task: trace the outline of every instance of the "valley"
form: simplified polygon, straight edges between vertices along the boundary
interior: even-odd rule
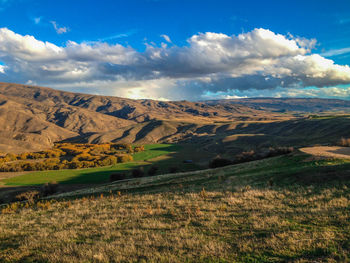
[[[64,92],[46,88],[0,83],[0,119],[3,124],[0,128],[0,202],[0,262],[169,262],[254,262],[346,262],[349,258],[349,223],[350,119],[348,114],[350,105],[347,101],[311,99],[246,99],[203,102],[138,100]]]

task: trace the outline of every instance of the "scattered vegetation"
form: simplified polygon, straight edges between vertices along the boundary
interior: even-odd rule
[[[339,142],[339,144],[338,142],[339,146],[348,147],[350,147],[350,138],[346,138],[342,137]]]
[[[22,201],[26,201],[30,204],[33,204],[35,200],[39,198],[40,194],[39,192],[34,190],[35,191],[29,191],[21,193],[16,196],[17,200]],[[9,207],[10,206],[6,207],[9,208]]]
[[[115,165],[91,168],[79,169],[70,169],[43,171],[38,171],[26,173],[2,179],[1,179],[0,183],[11,186],[20,186],[41,185],[48,182],[56,181],[63,187],[66,185],[78,184],[80,185],[91,184],[108,183],[110,180],[110,175],[114,173],[120,173],[125,174],[126,178],[132,178],[130,171],[135,168],[142,166],[145,167],[145,172],[148,172],[149,167],[156,165],[159,169],[156,174],[167,173],[170,166],[181,166],[185,171],[202,169],[203,168],[195,163],[191,164],[183,164],[183,160],[188,158],[189,147],[186,145],[184,146],[168,144],[147,144],[142,152],[133,153],[132,156],[134,160],[132,162],[118,163]],[[201,153],[201,159],[208,158],[206,153]]]
[[[253,151],[255,150],[245,151],[235,156],[233,160],[230,160],[225,158],[217,157],[210,161],[209,166],[209,168],[213,168],[222,167],[229,165],[236,164],[253,161],[256,160],[260,160],[265,158],[277,156],[291,153],[295,150],[294,149],[293,147],[271,147],[267,150],[262,150],[258,152]]]
[[[41,191],[42,195],[44,196],[48,196],[56,193],[58,189],[58,183],[56,182],[49,182],[51,183],[46,183],[42,186]]]
[[[24,153],[16,155],[10,153],[0,158],[0,172],[38,171],[49,170],[74,169],[96,167],[114,165],[118,163],[123,163],[133,161],[133,154],[141,152],[145,150],[144,146],[133,146],[129,144],[115,144],[111,143],[101,144],[80,144],[58,143],[51,149],[46,151],[30,153]]]

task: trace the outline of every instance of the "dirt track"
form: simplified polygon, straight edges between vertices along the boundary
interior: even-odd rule
[[[350,147],[330,146],[317,146],[313,147],[309,147],[301,148],[300,151],[316,156],[333,158],[346,159],[350,159]]]

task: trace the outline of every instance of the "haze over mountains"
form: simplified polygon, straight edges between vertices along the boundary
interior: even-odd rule
[[[345,111],[350,109],[350,102],[341,100],[307,99],[273,99],[269,98],[257,99],[224,100],[199,102],[179,101],[169,102],[150,100],[139,100],[65,92],[41,87],[4,83],[0,83],[0,147],[0,151],[7,152],[14,152],[35,151],[48,148],[55,142],[65,140],[95,143],[110,142],[144,143],[167,142],[191,142],[198,143],[207,147],[221,147],[223,143],[236,142],[240,134],[253,134],[261,136],[269,136],[278,130],[274,140],[278,140],[279,136],[283,136],[283,129],[288,133],[289,121],[302,123],[303,119],[297,119],[292,115],[295,111],[308,112],[315,112],[333,110]],[[300,125],[301,130],[308,129],[307,125]],[[343,132],[344,127],[339,127],[339,135]],[[293,129],[297,129],[299,124],[295,123]],[[319,125],[313,125],[313,129],[318,129]],[[289,140],[293,140],[293,136],[289,136]]]

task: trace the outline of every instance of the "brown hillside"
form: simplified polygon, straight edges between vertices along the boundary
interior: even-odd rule
[[[208,123],[235,119],[244,116],[253,118],[262,113],[242,105],[211,106],[204,103],[197,103],[184,101],[180,102],[166,102],[150,100],[134,100],[115,97],[99,96],[67,92],[47,88],[7,83],[0,83],[0,120],[2,124],[0,128],[0,151],[11,152],[29,151],[43,149],[51,146],[53,142],[69,139],[81,140],[86,137],[88,141],[97,142],[114,140],[119,141],[150,143],[159,141],[166,137],[170,137],[178,132],[177,128],[180,124],[169,124],[169,121],[177,122]]]
[[[297,118],[287,112],[299,109],[308,102],[315,109],[326,109],[328,104],[331,110],[337,105],[345,110],[349,102],[336,100],[302,99],[260,99],[230,100],[199,102],[179,101],[169,102],[150,100],[135,100],[116,97],[92,95],[60,91],[48,88],[6,83],[0,83],[0,152],[18,152],[39,150],[50,147],[55,142],[64,140],[89,143],[120,142],[134,143],[185,142],[198,144],[205,149],[215,152],[238,152],[245,148],[260,147],[268,147],[272,145],[298,145],[301,141],[305,143],[305,135],[309,143],[321,143],[334,142],[342,136],[349,137],[347,133],[350,125],[349,119],[345,116],[340,119],[305,119],[302,114]],[[271,112],[280,110],[284,107],[289,109],[285,112]]]

